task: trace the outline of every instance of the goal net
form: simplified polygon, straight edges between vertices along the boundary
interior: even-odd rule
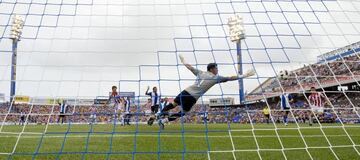
[[[297,0],[259,1],[237,0],[28,0],[0,0],[0,159],[289,159],[360,159],[359,115],[360,93],[360,2],[355,0],[342,1],[330,0]],[[240,80],[217,84],[200,97],[191,110],[176,120],[165,124],[165,129],[160,129],[157,118],[152,126],[146,123],[155,114],[150,111],[155,102],[161,107],[174,102],[177,95],[198,79],[181,61],[179,55],[183,56],[187,63],[200,70],[206,71],[208,63],[217,63],[220,76],[236,76],[253,68],[255,75]],[[237,43],[231,41],[229,18],[235,15],[243,17],[244,37]],[[15,16],[24,21],[23,27],[14,23]],[[170,114],[184,110],[178,105]],[[116,90],[112,94],[112,86],[117,86]],[[157,94],[154,94],[153,87],[157,87]],[[144,94],[149,87],[150,95]]]

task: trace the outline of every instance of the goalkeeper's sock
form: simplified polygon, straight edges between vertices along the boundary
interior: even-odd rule
[[[168,117],[169,121],[173,121],[180,117],[184,116],[185,114],[185,113],[180,111],[180,112],[173,114]]]
[[[162,109],[161,112],[161,113],[166,112],[176,107],[177,106],[175,106],[171,103],[169,104]]]

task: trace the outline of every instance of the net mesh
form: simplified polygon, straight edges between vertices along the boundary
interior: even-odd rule
[[[9,159],[193,159],[272,159],[304,159],[356,159],[360,158],[359,119],[359,77],[360,1],[281,1],[209,0],[120,0],[116,1],[100,0],[0,0],[0,90],[2,103],[0,107],[0,158]],[[235,14],[243,16],[246,39],[241,40],[242,70],[255,69],[257,75],[244,79],[247,103],[239,106],[239,89],[236,81],[215,85],[204,95],[187,115],[159,130],[157,126],[145,126],[150,113],[145,92],[148,86],[157,86],[162,97],[174,97],[196,79],[177,58],[181,54],[192,65],[205,71],[208,62],[216,62],[219,66],[220,75],[238,75],[236,43],[231,42],[229,36],[228,18]],[[12,41],[9,37],[14,14],[24,17],[25,25],[18,46],[16,99],[8,103],[10,96]],[[131,93],[131,126],[122,126],[122,113],[114,113],[114,106],[100,104],[106,99],[113,85],[118,86],[118,91]],[[324,95],[325,111],[324,116],[318,116],[310,107],[309,90],[312,86]],[[283,124],[283,112],[278,104],[279,96],[284,93],[296,95],[288,117],[289,127]],[[57,103],[67,99],[66,122],[62,125],[57,125],[60,107]],[[265,105],[270,108],[270,120],[268,125],[262,111]],[[278,73],[284,70],[291,71],[287,78],[279,78]],[[96,106],[96,119],[91,123],[91,106]],[[312,114],[315,123],[311,126],[305,123]],[[205,113],[210,120],[203,121]]]

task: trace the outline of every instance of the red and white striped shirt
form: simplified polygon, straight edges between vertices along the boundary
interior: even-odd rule
[[[92,114],[96,114],[96,107],[92,106],[90,109],[90,113]]]
[[[312,93],[309,97],[309,101],[311,106],[322,107],[323,107],[324,103],[323,105],[322,98],[322,94],[319,92],[315,93]]]
[[[111,92],[109,96],[109,101],[113,102],[111,103],[116,103],[116,104],[120,103],[120,98],[117,92]]]

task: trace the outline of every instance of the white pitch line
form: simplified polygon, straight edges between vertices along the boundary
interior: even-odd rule
[[[190,136],[186,136],[185,134],[185,137],[190,138],[203,138],[207,137],[212,138],[229,138],[229,136],[195,136],[197,135]],[[136,135],[132,134],[115,134],[112,136],[119,137],[132,137]],[[65,137],[77,138],[81,138],[88,137],[88,135],[69,135],[69,134]],[[45,135],[44,138],[64,138],[64,136],[56,135]],[[265,135],[261,136],[256,136],[256,138],[275,138],[278,136],[274,135]],[[300,138],[300,136],[290,135],[284,135],[279,137],[283,138]],[[317,138],[325,137],[322,135],[306,135],[304,137],[313,138]],[[183,136],[179,135],[180,136],[174,135],[162,135],[159,137],[169,137],[180,138]],[[92,137],[109,137],[113,135],[101,135],[97,134],[95,135],[89,135]],[[137,137],[158,137],[158,135],[139,135],[138,133]],[[12,135],[1,135],[0,138],[5,138],[16,137],[18,136]],[[347,135],[326,135],[329,137],[347,137]],[[21,136],[21,138],[38,138],[42,136],[40,136]],[[231,137],[242,138],[251,138],[254,136],[233,136]],[[360,135],[353,135],[353,137],[360,137]]]

